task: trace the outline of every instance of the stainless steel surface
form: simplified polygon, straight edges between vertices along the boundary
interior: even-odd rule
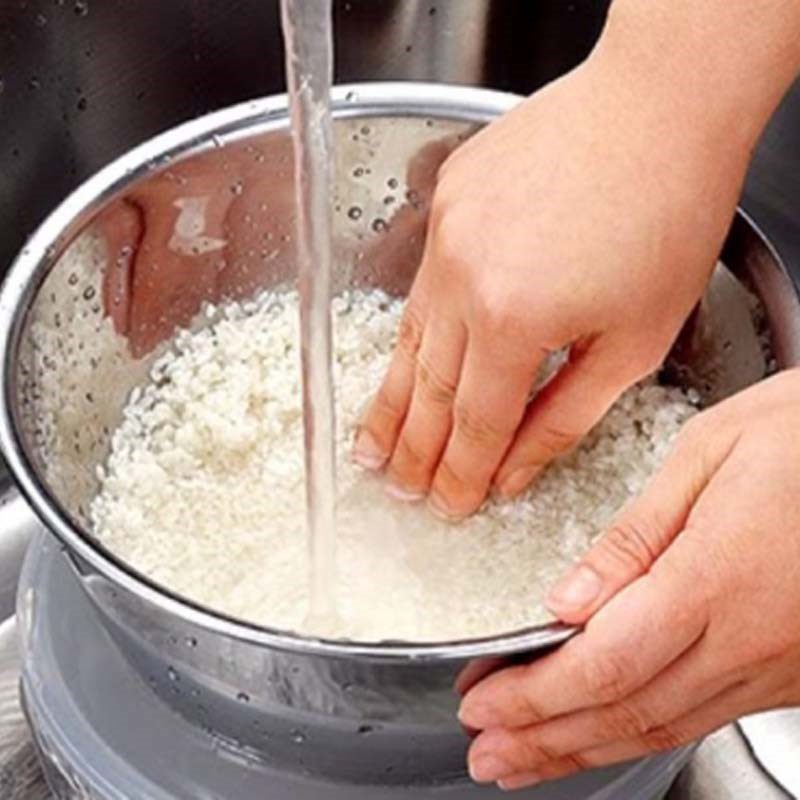
[[[38,526],[28,506],[22,498],[8,476],[0,480],[0,622],[4,621],[14,613],[14,602],[17,583],[26,548],[30,538],[31,530]]]
[[[740,721],[740,730],[751,751],[753,757],[774,779],[792,797],[800,797],[800,762],[797,757],[800,752],[800,709],[782,709],[764,714],[750,716]]]
[[[347,781],[312,773],[316,736],[325,735],[298,728],[290,732],[263,727],[264,720],[258,720],[260,733],[287,738],[298,755],[298,769],[286,769],[285,764],[264,759],[225,740],[209,726],[190,725],[153,696],[109,636],[100,617],[51,536],[38,536],[31,546],[19,585],[24,598],[19,618],[21,674],[24,704],[49,782],[61,800],[170,800],[204,798],[247,800],[267,794],[271,800],[497,800],[506,795],[495,786],[478,787],[461,775],[433,786],[425,781],[407,783]],[[590,772],[518,794],[520,798],[542,800],[660,800],[691,754],[691,748],[612,769]],[[346,759],[357,764],[367,739],[381,734],[376,730],[357,736]],[[63,626],[64,608],[71,611],[71,626]],[[172,690],[185,691],[181,681],[176,681]],[[402,759],[403,748],[398,746],[395,758]],[[206,695],[197,695],[197,703],[206,702]]]
[[[789,797],[762,769],[752,756],[745,739],[734,724],[712,735],[702,744],[669,793],[668,800],[784,800]],[[15,620],[0,625],[0,799],[5,800],[53,800],[38,764],[32,740],[19,705],[17,688],[19,683],[20,661],[16,639]],[[764,746],[761,753],[770,758],[770,744],[773,737],[800,736],[800,721],[795,721],[794,727],[787,730],[782,723],[778,729],[773,726],[774,714],[765,714],[751,719],[760,727]],[[800,768],[795,759],[793,779],[800,775]]]
[[[160,696],[187,717],[288,768],[300,766],[290,733],[298,728],[309,734],[304,756],[322,776],[376,783],[442,782],[463,774],[465,740],[455,720],[454,683],[470,662],[470,675],[498,666],[498,657],[529,656],[562,642],[572,631],[550,625],[484,640],[423,645],[322,641],[236,622],[184,601],[136,573],[102,549],[86,529],[86,510],[97,486],[96,468],[105,458],[124,403],[176,329],[192,321],[206,299],[245,298],[290,276],[292,249],[283,232],[293,229],[285,99],[280,97],[239,106],[187,124],[137,148],[88,181],[47,219],[22,250],[0,294],[0,352],[6,377],[0,416],[0,440],[13,474],[41,519],[65,544],[83,584],[135,666]],[[338,155],[334,229],[339,285],[376,285],[403,294],[417,267],[424,236],[426,206],[438,164],[461,139],[517,102],[513,96],[470,89],[417,84],[379,84],[339,88],[334,98]],[[159,271],[139,286],[137,270],[128,285],[114,289],[119,261],[98,236],[97,214],[159,201],[157,213],[148,207],[148,223],[177,227],[175,208],[197,200],[198,191],[208,206],[226,208],[225,240],[215,239],[210,283],[197,278],[206,256],[190,252],[159,258]],[[723,269],[716,276],[701,313],[687,329],[675,356],[684,362],[675,372],[714,400],[764,375],[765,359],[736,361],[759,332],[750,313],[730,332],[719,323],[732,306],[713,302],[719,285],[734,280]],[[779,366],[791,364],[800,351],[798,302],[778,259],[744,217],[739,217],[727,245],[726,266],[760,293]],[[390,218],[384,200],[387,186],[396,184],[399,199]],[[269,200],[261,217],[248,223],[254,197]],[[80,265],[63,253],[70,243],[89,254]],[[255,723],[281,734],[264,740]],[[262,251],[265,236],[278,244]],[[358,740],[358,760],[348,755]],[[193,692],[202,692],[207,702],[198,703]],[[180,677],[182,692],[175,692],[175,675]],[[117,291],[124,294],[120,318]],[[366,725],[372,735],[357,737]]]
[[[3,120],[0,151],[0,269],[5,268],[33,228],[60,199],[90,173],[147,136],[204,111],[281,89],[281,58],[276,1],[231,0],[223,4],[197,0],[156,1],[94,0],[0,0],[0,115]],[[481,84],[523,92],[530,91],[579,61],[588,52],[603,22],[606,0],[539,0],[535,3],[492,3],[488,0],[419,3],[412,0],[341,0],[337,2],[338,80],[411,78]],[[775,117],[757,153],[744,195],[744,206],[777,247],[790,272],[800,277],[800,229],[795,208],[800,186],[800,87],[794,88]]]
[[[781,789],[774,780],[752,757],[746,741],[737,725],[729,725],[705,740],[687,767],[681,774],[669,794],[667,800],[791,800],[791,796]],[[796,773],[800,773],[800,765]]]
[[[278,0],[171,0],[167,3],[157,0],[0,0],[0,174],[0,271],[6,269],[28,234],[65,195],[93,172],[146,138],[199,114],[284,90],[282,41],[280,36]],[[534,3],[481,0],[335,0],[336,78],[339,83],[373,80],[444,81],[528,92],[579,62],[588,52],[603,25],[607,0],[538,0]]]
[[[127,2],[123,0],[0,0],[0,117],[4,120],[0,147],[0,271],[6,269],[28,234],[71,189],[107,162],[149,136],[206,111],[283,90],[283,57],[278,25],[278,0],[184,0]],[[449,81],[527,94],[581,61],[591,49],[604,23],[608,0],[538,0],[534,3],[468,0],[336,0],[337,81],[392,80]],[[791,271],[800,277],[800,233],[795,208],[800,187],[800,86],[795,87],[774,119],[756,155],[745,192],[744,205],[785,257]]]

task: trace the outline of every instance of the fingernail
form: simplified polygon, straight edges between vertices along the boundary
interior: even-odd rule
[[[395,499],[405,503],[410,503],[417,502],[424,498],[424,492],[417,491],[408,489],[391,480],[387,480],[385,487],[386,493]]]
[[[515,497],[526,488],[533,480],[538,472],[540,471],[538,467],[523,467],[513,472],[499,485],[498,490],[501,497],[508,499]]]
[[[434,492],[429,496],[428,503],[428,507],[434,515],[443,520],[449,522],[457,522],[464,519],[465,515],[461,514],[457,514],[451,510],[449,506],[439,494]]]
[[[378,470],[386,463],[387,456],[380,447],[375,439],[369,431],[362,429],[357,435],[353,453],[354,460],[362,467],[369,470]]]
[[[470,760],[469,767],[470,777],[477,783],[488,783],[495,782],[509,775],[514,770],[505,761],[492,755],[486,755]]]
[[[504,791],[515,791],[523,788],[527,788],[538,784],[542,782],[541,777],[535,773],[521,773],[521,774],[499,780],[497,787]]]
[[[591,568],[585,565],[580,565],[557,583],[547,596],[547,604],[553,606],[553,610],[579,610],[591,605],[597,598],[602,590],[603,586],[600,576]]]

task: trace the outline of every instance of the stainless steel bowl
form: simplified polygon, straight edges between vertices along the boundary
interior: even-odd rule
[[[368,783],[437,784],[464,775],[465,738],[456,721],[454,684],[514,659],[539,656],[574,633],[557,624],[479,640],[425,644],[326,641],[243,623],[182,599],[129,568],[92,537],[86,511],[97,489],[96,469],[108,455],[110,438],[131,390],[145,380],[150,365],[178,327],[191,323],[203,300],[246,297],[291,275],[293,208],[285,97],[275,97],[230,108],[181,126],[133,150],[81,186],[36,230],[10,271],[0,297],[0,348],[5,380],[0,411],[0,443],[16,481],[41,520],[56,535],[113,636],[143,677],[165,701],[239,752],[330,778]],[[405,293],[417,268],[437,166],[462,139],[518,102],[515,96],[468,88],[408,83],[355,85],[334,91],[338,154],[334,225],[339,285],[379,285],[394,293]],[[800,307],[780,261],[747,220],[740,215],[728,240],[725,269],[718,270],[705,300],[681,338],[668,373],[696,387],[709,403],[763,377],[769,368],[765,336],[779,367],[800,361]],[[174,229],[177,205],[200,186],[208,206],[224,210],[224,243],[217,234],[161,264],[159,291],[118,278],[126,253],[98,245],[98,229],[115,237],[153,191],[169,198],[157,223]],[[86,269],[76,273],[67,247],[85,247]],[[751,306],[744,284],[760,295],[762,311]],[[260,223],[246,222],[256,202]],[[386,205],[390,177],[394,203]]]

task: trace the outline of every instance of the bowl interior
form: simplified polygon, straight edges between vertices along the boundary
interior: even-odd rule
[[[111,438],[133,389],[146,383],[154,361],[169,347],[177,330],[208,326],[207,305],[251,298],[266,289],[294,281],[294,192],[291,147],[285,111],[280,102],[269,113],[239,114],[250,121],[232,126],[207,124],[199,134],[188,129],[136,155],[126,171],[118,167],[55,213],[21,259],[34,265],[17,300],[30,299],[6,359],[13,369],[8,398],[24,463],[34,471],[42,499],[67,519],[86,544],[92,541],[87,511],[98,490],[98,470],[109,454]],[[376,286],[400,297],[407,292],[421,258],[428,213],[438,167],[456,147],[511,102],[496,96],[481,109],[468,111],[436,102],[438,94],[411,110],[389,105],[362,108],[342,91],[336,106],[336,174],[333,205],[336,288]],[[751,274],[755,269],[780,272],[780,265],[745,219],[738,219],[746,245],[731,250],[727,267],[718,267],[706,297],[680,337],[662,378],[697,390],[708,404],[762,378],[774,367],[770,331],[770,304]],[[87,546],[105,558],[99,543]]]

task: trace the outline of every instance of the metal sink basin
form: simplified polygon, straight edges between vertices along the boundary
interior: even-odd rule
[[[278,23],[278,0],[172,0],[168,3],[132,3],[125,0],[0,0],[0,176],[0,275],[32,229],[78,183],[130,147],[183,120],[243,100],[283,91],[283,54]],[[335,0],[338,81],[401,80],[444,81],[529,93],[581,61],[599,36],[609,0],[539,0],[527,3],[480,0]],[[800,195],[800,88],[794,89],[775,118],[758,152],[747,187],[744,206],[800,276],[800,231],[791,202]]]

